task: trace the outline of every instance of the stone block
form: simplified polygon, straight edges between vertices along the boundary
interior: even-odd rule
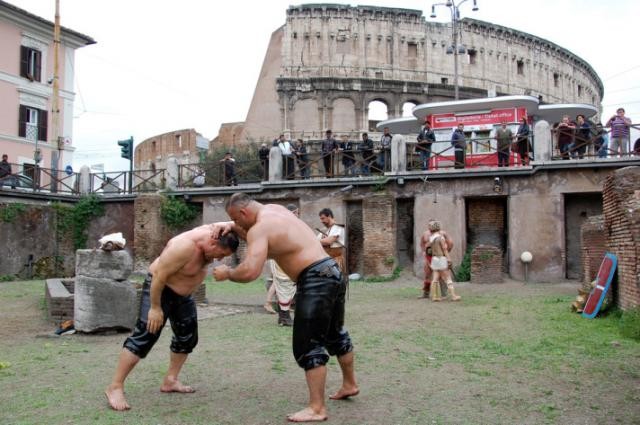
[[[137,312],[136,300],[137,296],[135,284],[128,281],[117,281],[110,279],[89,277],[77,274],[75,281],[75,288],[74,323],[77,330],[84,332],[93,332],[106,329],[132,329],[135,323]]]
[[[119,280],[126,280],[133,271],[133,261],[129,253],[123,250],[118,251],[86,250],[76,250],[76,276],[81,276]]]

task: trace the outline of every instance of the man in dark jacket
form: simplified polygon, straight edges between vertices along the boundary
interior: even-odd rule
[[[366,133],[362,133],[362,142],[359,146],[359,150],[361,151],[362,155],[362,160],[363,164],[362,169],[362,174],[366,175],[370,175],[371,171],[372,164],[376,162],[376,156],[374,153],[374,145],[372,140],[368,138],[368,133],[364,132]]]
[[[322,142],[321,149],[321,153],[326,177],[333,177],[333,161],[334,153],[338,148],[338,144],[333,137],[331,130],[326,130],[326,138]]]
[[[431,128],[429,121],[425,121],[425,123],[417,138],[418,143],[416,149],[420,156],[421,166],[422,170],[424,171],[429,169],[429,161],[431,153],[432,145],[436,140],[435,138],[435,134]]]
[[[5,184],[10,183],[11,187],[15,189],[15,178],[12,174],[11,164],[8,161],[8,155],[3,153],[2,157],[2,161],[0,161],[0,186]]]
[[[263,171],[263,175],[262,177],[264,181],[269,180],[269,159],[270,149],[268,148],[266,143],[262,143],[262,144],[258,152],[259,157],[261,165]]]
[[[454,168],[458,169],[465,168],[465,159],[466,141],[464,131],[464,124],[460,123],[454,131],[451,138],[451,144],[454,148],[455,162]]]

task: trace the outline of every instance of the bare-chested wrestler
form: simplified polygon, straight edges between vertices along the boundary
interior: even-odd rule
[[[220,265],[214,269],[215,280],[230,280],[238,282],[249,282],[258,278],[268,257],[275,260],[292,280],[297,282],[297,296],[293,330],[293,352],[298,365],[304,369],[309,392],[309,402],[306,408],[286,417],[290,422],[304,422],[323,421],[327,419],[325,400],[326,365],[330,355],[336,355],[342,372],[342,384],[339,390],[329,397],[334,400],[346,399],[359,393],[354,371],[354,354],[350,336],[344,328],[344,306],[346,287],[336,262],[326,254],[310,227],[285,208],[279,205],[258,203],[242,193],[236,193],[227,201],[226,210],[233,222],[217,223],[213,225],[214,234],[223,233],[233,230],[247,240],[247,253],[244,261],[235,268]]]
[[[115,410],[122,411],[130,408],[124,394],[124,381],[139,361],[146,356],[158,339],[167,319],[170,318],[173,334],[169,368],[160,388],[162,392],[192,393],[195,389],[181,383],[178,379],[179,372],[198,341],[196,306],[191,295],[203,281],[207,273],[207,266],[215,259],[220,259],[235,252],[239,243],[237,235],[233,232],[216,239],[212,238],[211,226],[201,226],[176,236],[169,241],[160,256],[150,265],[148,275],[144,281],[139,316],[132,335],[125,340],[112,381],[105,391],[109,404]]]
[[[430,244],[431,231],[429,230],[427,224],[427,229],[423,234],[420,241],[421,250],[422,250],[425,256],[424,271],[423,292],[421,298],[430,298],[430,293],[432,282],[432,271],[431,266],[432,254]],[[452,251],[454,244],[452,240],[446,231],[442,230],[440,232],[446,243],[448,252]],[[444,283],[440,289],[447,288]],[[444,294],[446,290],[440,291]],[[435,221],[432,218],[429,222]]]

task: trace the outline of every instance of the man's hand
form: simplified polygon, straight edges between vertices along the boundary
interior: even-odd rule
[[[225,235],[232,231],[232,222],[217,222],[219,223],[214,223],[210,225],[212,238],[217,239],[221,236]]]
[[[148,313],[147,324],[147,328],[150,333],[155,334],[160,331],[163,325],[164,317],[162,310],[158,307],[151,307]]]
[[[213,271],[213,275],[216,281],[221,281],[228,280],[230,276],[230,274],[231,268],[226,265],[221,265],[216,267],[215,267]]]

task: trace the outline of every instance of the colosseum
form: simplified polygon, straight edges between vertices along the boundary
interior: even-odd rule
[[[344,133],[372,130],[372,123],[369,118],[370,105],[377,100],[386,105],[388,118],[400,117],[417,104],[454,99],[454,69],[452,55],[447,55],[447,48],[451,46],[451,25],[427,21],[420,10],[331,4],[308,4],[288,7],[286,23],[272,34],[240,140],[244,142],[272,140],[281,131],[290,132],[292,137],[317,138],[328,128]],[[577,103],[594,105],[599,110],[604,88],[600,78],[588,63],[568,50],[548,40],[510,28],[464,17],[460,22],[461,43],[466,47],[466,52],[458,57],[460,99],[465,99],[507,95],[530,95],[538,97],[542,103]]]

